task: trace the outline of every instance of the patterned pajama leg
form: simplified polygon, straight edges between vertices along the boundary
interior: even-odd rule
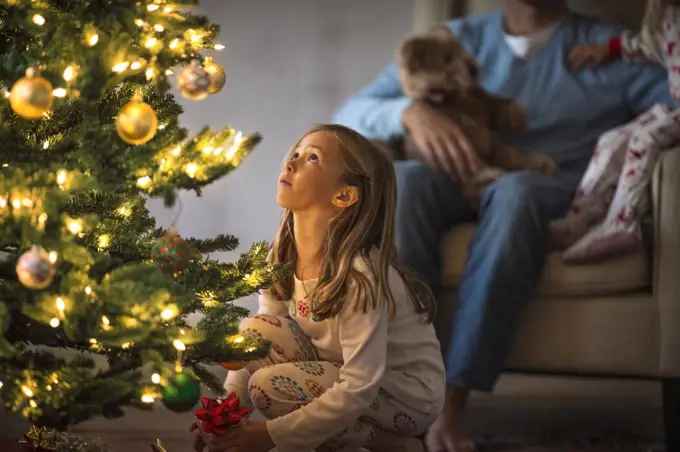
[[[273,341],[269,358],[251,363],[248,368],[251,373],[248,390],[253,405],[266,417],[270,419],[283,416],[309,403],[322,394],[339,380],[339,369],[342,364],[318,360],[314,347],[295,322],[287,318],[263,315],[257,315],[242,321],[241,330],[244,335],[252,334],[259,338]],[[380,428],[404,435],[415,436],[425,433],[437,416],[419,412],[401,403],[386,392],[382,390],[365,414],[358,419],[354,426],[345,429],[329,438],[325,444],[316,449],[320,451],[353,451],[369,442]]]
[[[580,183],[571,206],[565,217],[550,223],[551,240],[554,246],[561,249],[566,249],[578,241],[594,226],[601,222],[605,217],[614,195],[620,174],[624,164],[629,141],[632,133],[638,127],[658,120],[666,115],[668,108],[660,105],[656,105],[633,121],[603,134],[598,141],[591,161]]]
[[[642,240],[640,220],[650,209],[649,180],[660,153],[680,141],[680,110],[667,111],[653,121],[641,125],[633,131],[626,152],[626,159],[619,178],[615,195],[604,221],[589,232],[564,253],[563,260],[569,263],[583,263],[596,261],[629,251],[640,245]]]

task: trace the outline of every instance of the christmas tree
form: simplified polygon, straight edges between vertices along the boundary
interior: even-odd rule
[[[267,244],[257,243],[235,263],[224,263],[209,257],[210,253],[236,249],[238,240],[226,234],[208,240],[184,239],[174,231],[157,227],[144,204],[149,197],[162,197],[168,207],[175,203],[178,189],[200,192],[202,188],[232,171],[261,139],[257,134],[246,136],[229,127],[217,132],[206,128],[193,138],[177,124],[182,109],[168,91],[175,83],[183,96],[196,101],[219,92],[225,84],[225,72],[209,55],[224,47],[215,41],[219,28],[189,10],[198,1],[134,0],[0,0],[0,83],[5,93],[0,99],[0,380],[0,398],[8,409],[17,411],[40,427],[61,430],[96,416],[122,417],[124,407],[150,408],[159,396],[168,408],[178,411],[192,410],[199,397],[198,380],[219,391],[222,385],[205,368],[215,362],[234,369],[266,352],[266,344],[238,335],[238,320],[248,312],[231,302],[270,285],[286,270],[267,266]],[[205,315],[194,328],[186,324],[186,315],[197,312]],[[105,355],[108,365],[103,368],[94,365],[93,355]],[[52,352],[59,349],[77,350],[70,359]]]

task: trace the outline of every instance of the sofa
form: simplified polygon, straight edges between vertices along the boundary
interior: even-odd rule
[[[551,253],[548,257],[536,295],[526,306],[506,366],[507,370],[528,373],[602,377],[619,377],[661,380],[662,384],[664,427],[667,452],[680,451],[680,149],[665,153],[656,166],[651,187],[653,200],[652,214],[645,224],[646,247],[641,251],[597,264],[576,266],[563,264],[559,252]],[[474,224],[458,225],[447,234],[442,243],[441,250],[443,291],[439,294],[441,316],[446,323],[455,308],[457,286],[475,228]],[[506,0],[420,0],[414,3],[414,30],[423,30],[435,24],[453,17],[484,12],[502,7]],[[608,17],[631,27],[639,26],[645,7],[645,0],[569,0],[570,8],[582,13]],[[448,334],[440,329],[440,337]]]
[[[680,451],[680,150],[664,153],[655,170],[652,183],[653,211],[646,225],[646,246],[640,251],[596,264],[582,265],[567,265],[562,262],[560,252],[549,253],[536,295],[526,306],[506,367],[510,371],[550,374],[658,379],[663,382],[663,403],[667,451]],[[438,294],[443,318],[451,315],[456,302],[457,286],[475,228],[475,224],[465,224],[452,229],[442,241],[441,251],[443,291]]]

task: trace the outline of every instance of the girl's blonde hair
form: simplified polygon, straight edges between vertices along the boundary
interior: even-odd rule
[[[666,6],[671,5],[679,5],[680,1],[676,0],[647,0],[646,9],[641,28],[641,34],[642,42],[645,48],[651,50],[657,49],[659,45],[658,40],[662,33],[663,22]]]
[[[395,300],[388,283],[388,275],[391,266],[397,270],[404,282],[418,313],[425,314],[427,322],[432,322],[435,314],[434,298],[428,286],[413,272],[397,265],[394,241],[396,192],[396,177],[392,164],[382,152],[366,138],[352,129],[336,124],[321,124],[312,128],[303,135],[293,148],[291,153],[304,137],[315,132],[330,132],[337,138],[345,168],[344,183],[358,188],[358,200],[351,206],[343,209],[329,224],[327,237],[322,250],[322,265],[318,283],[310,295],[313,313],[318,320],[331,318],[339,314],[345,307],[345,303],[350,303],[349,308],[355,311],[377,308],[382,299],[386,300],[389,316],[395,313]],[[293,212],[286,209],[269,256],[270,264],[295,263],[297,255],[294,240]],[[290,300],[293,294],[294,281],[291,274],[268,291],[277,300]],[[353,265],[357,256],[363,257],[369,266],[373,281]],[[370,258],[372,249],[377,249],[377,263]]]

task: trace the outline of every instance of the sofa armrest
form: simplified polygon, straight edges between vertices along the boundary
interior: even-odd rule
[[[680,376],[680,147],[663,153],[654,171],[652,182],[652,203],[654,223],[653,293],[658,308],[659,350],[658,362],[660,375]]]

